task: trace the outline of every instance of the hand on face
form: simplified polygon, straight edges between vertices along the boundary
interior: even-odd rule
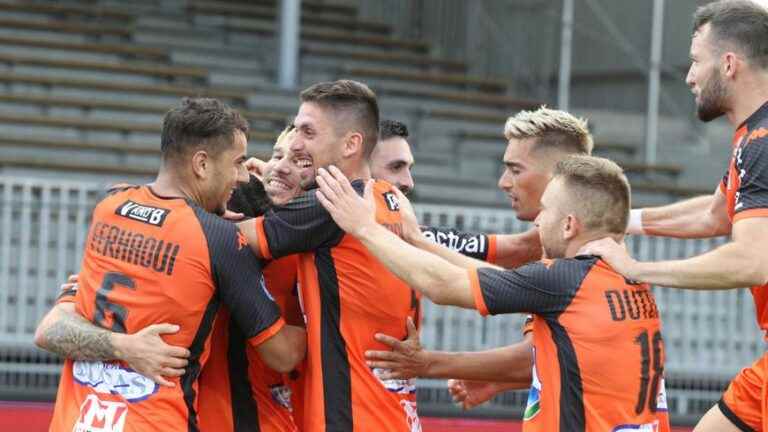
[[[245,167],[249,173],[255,176],[260,180],[263,181],[263,177],[266,170],[267,162],[261,160],[255,157],[251,157],[244,163]]]
[[[352,187],[349,181],[343,173],[334,166],[330,166],[327,170],[323,168],[318,169],[317,181],[319,188],[315,193],[323,206],[331,215],[336,223],[345,231],[354,236],[360,236],[372,225],[376,225],[375,214],[375,206],[372,193],[373,181],[369,180],[365,187],[364,197],[360,197]]]

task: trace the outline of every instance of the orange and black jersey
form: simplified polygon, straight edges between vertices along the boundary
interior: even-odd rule
[[[118,332],[134,333],[150,325],[165,322],[179,324],[180,331],[163,337],[168,344],[187,347],[191,353],[185,375],[174,379],[176,387],[161,387],[119,362],[75,362],[67,360],[62,373],[51,427],[51,431],[90,430],[94,428],[111,431],[198,430],[197,396],[199,371],[208,358],[210,334],[219,305],[226,305],[249,343],[255,346],[277,333],[284,324],[277,307],[263,287],[260,262],[252,253],[236,226],[203,210],[185,199],[157,197],[148,186],[128,188],[110,195],[97,205],[87,239],[75,301],[76,311],[99,326]]]
[[[768,101],[739,126],[733,137],[733,152],[729,168],[720,185],[721,190],[726,197],[728,216],[732,223],[744,219],[755,217],[768,217]],[[757,321],[762,330],[768,332],[768,285],[751,287],[756,309]]]
[[[253,348],[248,345],[236,323],[232,321],[226,308],[221,308],[215,323],[211,343],[211,354],[200,376],[199,406],[201,430],[221,432],[293,432],[297,430],[293,415],[299,413],[295,408],[300,408],[301,404],[292,404],[292,399],[297,392],[298,371],[287,376],[271,369],[264,363]],[[263,270],[266,286],[280,308],[287,323],[304,325],[299,309],[296,290],[298,258],[295,254],[267,263]]]
[[[545,260],[512,270],[482,268],[470,271],[470,279],[476,306],[482,315],[523,312],[533,313],[533,334],[534,356],[533,381],[524,418],[525,431],[665,431],[669,430],[663,380],[664,351],[659,315],[654,298],[647,285],[630,283],[596,257],[582,256],[572,259]]]
[[[372,430],[409,432],[419,427],[416,405],[414,382],[404,380],[383,380],[378,377],[381,371],[369,368],[363,355],[366,350],[387,348],[374,340],[374,334],[379,332],[403,338],[407,336],[406,317],[416,317],[419,307],[417,294],[390,272],[357,240],[340,229],[316,198],[313,190],[296,198],[286,206],[274,208],[256,221],[262,257],[280,257],[299,252],[299,289],[307,326],[308,348],[304,380],[304,421],[300,428],[307,431],[351,431]],[[374,185],[377,221],[397,234],[403,232],[399,204],[388,183],[377,181]],[[355,180],[352,185],[361,195],[364,183]]]

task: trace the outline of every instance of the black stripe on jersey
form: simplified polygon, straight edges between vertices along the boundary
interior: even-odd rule
[[[558,321],[548,319],[547,323],[551,331],[553,341],[557,348],[560,376],[559,431],[585,431],[585,414],[583,400],[583,389],[580,371],[574,347],[566,330]]]
[[[748,425],[735,414],[727,405],[723,399],[720,399],[717,403],[720,410],[727,419],[736,427],[741,431],[746,432],[755,432],[755,430]]]
[[[197,413],[195,409],[195,403],[197,395],[193,385],[197,382],[201,369],[200,357],[203,351],[205,345],[205,341],[209,338],[212,328],[214,320],[219,308],[219,302],[218,297],[213,296],[207,305],[199,326],[192,343],[189,348],[190,353],[189,362],[184,373],[180,380],[183,393],[188,412],[188,432],[195,432],[200,431],[197,419]]]
[[[351,390],[350,367],[345,341],[340,330],[340,307],[339,284],[334,261],[329,248],[322,248],[315,251],[315,265],[317,270],[321,302],[321,356],[323,379],[323,388],[325,423],[325,431],[344,432],[353,430],[353,425],[351,399]]]
[[[229,325],[228,364],[230,383],[231,406],[234,432],[260,432],[258,406],[252,395],[248,371],[249,364],[246,352],[246,341],[240,329],[230,318]]]

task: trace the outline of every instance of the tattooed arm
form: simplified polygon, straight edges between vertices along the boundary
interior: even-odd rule
[[[39,324],[35,334],[35,344],[39,347],[73,360],[96,361],[121,360],[125,362],[134,370],[162,385],[173,386],[171,382],[163,378],[183,375],[189,353],[185,348],[168,345],[161,339],[160,334],[174,333],[179,330],[179,326],[170,324],[159,324],[151,325],[133,334],[116,333],[99,327],[84,318],[76,312],[74,303],[64,302],[55,305]]]
[[[39,347],[74,360],[103,361],[120,359],[114,345],[112,332],[95,326],[74,311],[74,303],[62,303],[54,306],[39,325],[35,335],[35,343]],[[119,339],[120,335],[116,334],[114,339]]]

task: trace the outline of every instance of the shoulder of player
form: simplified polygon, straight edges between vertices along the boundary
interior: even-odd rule
[[[535,279],[543,281],[551,280],[554,283],[560,283],[564,280],[566,280],[580,283],[595,265],[599,262],[599,258],[595,256],[584,255],[571,258],[545,259],[529,264],[524,267],[529,267],[529,271],[535,275]]]
[[[571,269],[589,269],[600,261],[599,257],[592,255],[578,255],[571,258],[562,258],[552,259],[544,258],[537,262],[550,270],[561,271]]]
[[[233,223],[218,216],[205,211],[201,207],[190,206],[193,213],[199,223],[207,244],[212,251],[217,250],[222,248],[231,249],[233,246],[240,250],[247,246],[247,240],[238,227]]]

